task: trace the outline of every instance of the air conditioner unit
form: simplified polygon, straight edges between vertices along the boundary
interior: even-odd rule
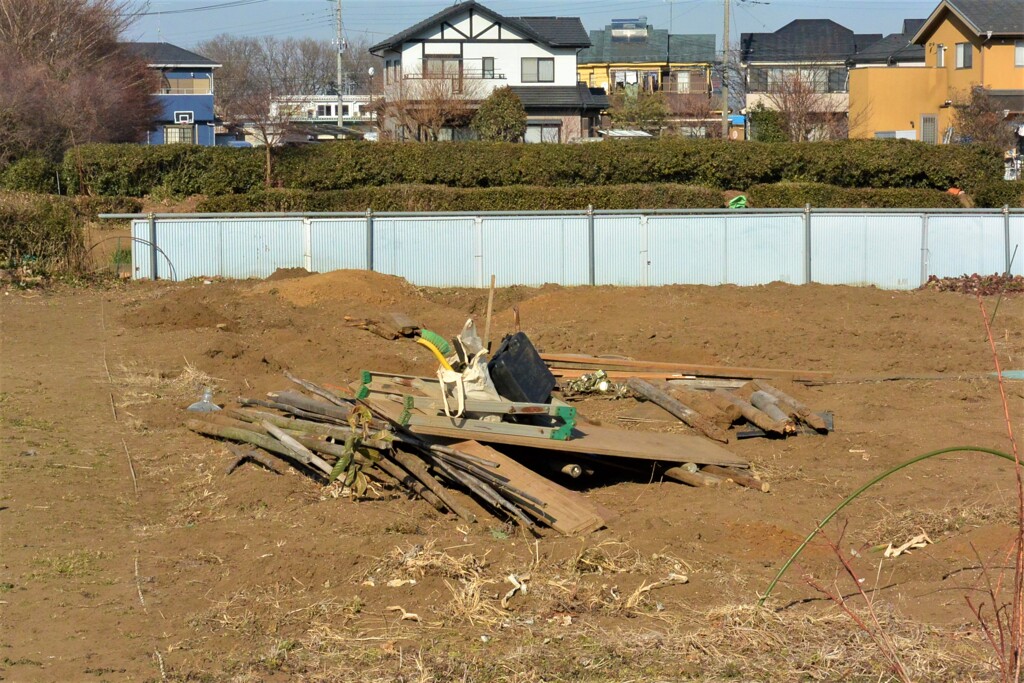
[[[174,114],[174,120],[176,124],[190,124],[194,123],[194,112],[188,111],[175,111]]]

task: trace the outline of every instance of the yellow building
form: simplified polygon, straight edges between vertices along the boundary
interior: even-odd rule
[[[666,30],[658,30],[649,25],[644,17],[633,20],[618,20],[602,29],[590,31],[591,46],[580,51],[577,60],[578,80],[593,88],[604,88],[607,93],[634,88],[644,92],[664,92],[671,113],[675,115],[691,113],[709,114],[719,107],[717,98],[713,99],[712,72],[716,57],[715,47],[716,37],[712,34],[671,34]]]
[[[1020,115],[1024,98],[1024,0],[943,0],[909,40],[909,45],[924,49],[923,63],[902,63],[898,57],[879,63],[856,63],[850,74],[850,137],[904,137],[931,143],[950,142],[957,133],[953,129],[954,105],[967,99],[973,88],[982,87],[1006,106],[1008,119]]]

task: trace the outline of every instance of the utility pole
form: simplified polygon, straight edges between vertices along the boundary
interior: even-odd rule
[[[722,136],[723,140],[727,140],[729,135],[729,90],[728,86],[729,68],[730,12],[730,0],[724,0],[724,17],[723,50],[722,95]]]
[[[343,55],[344,49],[342,15],[342,0],[336,0],[335,20],[336,26],[337,56],[336,91],[337,89],[337,124],[340,129],[344,124],[343,114],[344,88]]]

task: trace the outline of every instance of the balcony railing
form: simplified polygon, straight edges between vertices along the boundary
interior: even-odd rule
[[[209,95],[213,92],[208,88],[204,89],[188,88],[159,88],[156,94],[165,95]]]
[[[425,74],[416,72],[403,74],[403,78],[407,80],[451,80],[455,81],[460,80],[506,80],[506,74],[496,71],[471,70],[465,69],[459,74],[437,74],[429,73]]]

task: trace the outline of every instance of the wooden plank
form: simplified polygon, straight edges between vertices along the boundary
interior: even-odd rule
[[[453,448],[496,464],[498,473],[509,480],[510,485],[544,502],[543,510],[536,515],[539,520],[563,534],[571,535],[588,533],[604,527],[614,516],[578,493],[563,487],[488,446],[473,440],[447,444]],[[537,513],[528,506],[523,506],[528,512]]]
[[[495,433],[481,433],[450,427],[415,426],[408,429],[414,434],[464,440],[473,439],[486,443],[502,444],[555,451],[678,463],[692,462],[703,465],[710,464],[746,468],[750,464],[745,459],[702,437],[675,434],[633,431],[578,424],[569,440],[562,441]],[[385,400],[371,398],[363,400],[380,414],[397,424],[403,410],[401,405]]]
[[[681,373],[630,371],[613,371],[606,371],[607,378],[614,381],[620,381],[635,377],[651,380],[669,381],[673,383],[681,383],[685,386],[708,389],[725,388],[736,388],[749,380],[743,379],[713,378],[701,378]],[[570,380],[592,373],[595,369],[577,368],[564,368],[550,367],[550,371],[556,378]]]
[[[501,434],[536,439],[564,440],[571,437],[575,422],[567,422],[557,427],[551,427],[505,422],[493,422],[462,417],[452,418],[441,415],[434,416],[405,410],[398,420],[400,424],[417,434],[421,428],[442,428],[449,427],[476,434]]]
[[[615,359],[573,354],[541,354],[541,358],[552,367],[580,369],[589,368],[622,371],[660,372],[709,377],[756,379],[784,379],[797,382],[819,381],[833,377],[831,372],[749,367],[734,367],[697,364]]]

